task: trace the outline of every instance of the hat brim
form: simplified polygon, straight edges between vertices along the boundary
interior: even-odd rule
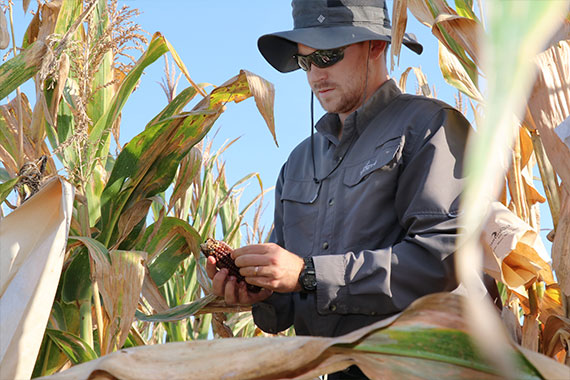
[[[382,28],[376,32],[364,27],[354,26],[335,26],[331,27],[309,28],[302,28],[269,34],[261,36],[258,40],[258,47],[261,53],[268,62],[277,70],[284,73],[300,69],[293,56],[297,53],[297,44],[300,43],[315,49],[332,49],[364,41],[373,40],[379,40],[391,42],[390,29]],[[423,50],[422,45],[411,35],[405,34],[403,41],[404,45],[416,53],[421,54]]]

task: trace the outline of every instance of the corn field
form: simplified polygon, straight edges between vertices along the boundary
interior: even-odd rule
[[[433,294],[417,300],[401,314],[338,338],[296,337],[292,329],[273,337],[255,327],[248,307],[229,306],[212,294],[199,244],[213,236],[233,246],[267,241],[271,227],[261,223],[264,197],[272,194],[255,171],[229,184],[223,156],[238,139],[214,149],[211,130],[224,111],[251,97],[262,119],[276,144],[273,84],[244,68],[222,84],[196,83],[166,34],[149,35],[135,22],[140,10],[121,5],[117,0],[61,0],[25,1],[0,0],[0,47],[5,58],[0,67],[0,378],[185,379],[312,379],[357,364],[369,378],[561,379],[570,377],[570,1],[551,1],[393,0],[390,66],[396,66],[409,14],[425,26],[425,34],[439,42],[439,67],[447,84],[458,91],[456,107],[471,117],[474,130],[467,157],[468,182],[462,203],[465,230],[457,249],[457,276],[469,295]],[[147,86],[143,74],[150,67],[164,64],[165,76],[161,86],[166,98],[164,108],[150,119],[126,145],[119,144],[123,109],[139,86]],[[409,74],[415,74],[418,94],[436,96],[420,67],[408,67],[398,79],[404,92]],[[495,303],[474,296],[482,270],[499,290]],[[13,12],[33,12],[22,42],[15,41]],[[541,218],[552,218],[549,253],[540,234]],[[245,186],[256,186],[256,195],[244,205],[239,203]],[[547,203],[551,214],[540,215],[539,204]],[[534,187],[533,177],[540,177],[544,194]],[[25,84],[34,90],[26,95],[21,89]]]

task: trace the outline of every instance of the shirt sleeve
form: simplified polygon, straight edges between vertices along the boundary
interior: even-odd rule
[[[402,310],[417,298],[430,293],[452,290],[457,286],[454,270],[453,254],[460,228],[458,216],[459,200],[463,185],[463,158],[469,127],[467,120],[457,111],[451,108],[444,108],[437,113],[425,128],[413,135],[406,136],[408,147],[402,152],[403,166],[399,175],[395,203],[398,220],[406,235],[391,247],[325,255],[313,256],[317,278],[317,309],[320,314],[338,313],[342,314],[355,313],[374,315],[388,315]]]
[[[293,324],[294,318],[294,307],[292,293],[278,293],[274,292],[269,298],[252,306],[252,312],[255,324],[265,332],[274,334],[287,329]],[[276,184],[275,193],[275,207],[274,226],[269,241],[284,247],[283,227],[282,206],[280,200],[283,184],[285,165],[282,168]]]

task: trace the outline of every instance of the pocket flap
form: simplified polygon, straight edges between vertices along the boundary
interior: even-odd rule
[[[354,164],[346,168],[344,182],[348,186],[353,186],[357,184],[365,177],[369,174],[377,170],[384,168],[393,161],[394,161],[399,151],[400,141],[390,141],[376,149],[371,157],[356,164]]]
[[[320,187],[320,183],[316,183],[311,180],[301,180],[285,179],[280,199],[282,201],[286,200],[301,203],[313,203],[317,198],[319,193]]]

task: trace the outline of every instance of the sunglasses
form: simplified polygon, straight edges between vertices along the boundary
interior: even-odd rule
[[[341,61],[344,57],[344,51],[347,46],[338,48],[323,50],[317,50],[310,54],[306,55],[295,54],[293,57],[297,62],[300,68],[306,71],[310,71],[311,63],[320,68],[324,68],[329,67]]]

